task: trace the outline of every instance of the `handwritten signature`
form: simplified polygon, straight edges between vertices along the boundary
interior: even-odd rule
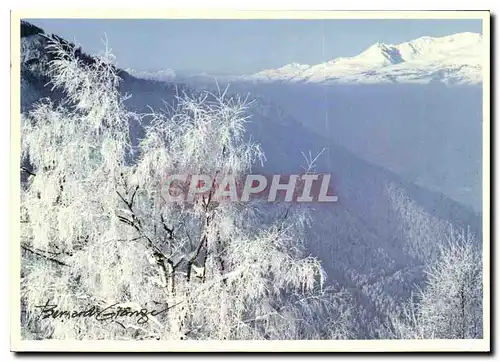
[[[53,319],[88,318],[94,318],[99,321],[116,321],[117,318],[137,318],[137,324],[144,324],[149,322],[149,316],[156,316],[166,312],[173,307],[167,306],[161,310],[148,310],[147,308],[135,309],[128,307],[123,307],[116,303],[103,308],[95,305],[83,310],[61,310],[57,304],[52,304],[49,299],[44,305],[34,306],[41,309],[41,319],[53,318]]]

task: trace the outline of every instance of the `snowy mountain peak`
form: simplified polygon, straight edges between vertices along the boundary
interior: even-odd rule
[[[377,42],[362,53],[359,56],[351,58],[359,62],[366,62],[380,65],[381,66],[386,66],[392,64],[397,64],[403,62],[403,60],[400,55],[398,49],[393,46],[382,43]]]
[[[358,55],[351,57],[342,57],[312,66],[292,63],[276,69],[267,69],[242,79],[267,82],[272,81],[306,82],[311,83],[336,83],[340,82],[363,83],[425,83],[438,81],[448,84],[472,84],[482,82],[483,39],[481,34],[465,32],[437,38],[425,36],[414,40],[395,45],[377,42]]]
[[[303,70],[309,68],[310,66],[305,64],[295,63],[296,62],[288,64],[281,68],[282,69],[298,69]]]
[[[464,33],[459,33],[447,36],[437,38],[433,37],[429,37],[427,36],[416,39],[407,43],[418,44],[442,44],[451,43],[457,46],[465,46],[473,44],[482,43],[482,35],[478,33],[466,32],[462,32]],[[406,44],[405,42],[401,44]]]
[[[290,80],[304,71],[311,67],[308,65],[294,62],[294,63],[287,64],[282,67],[276,69],[272,69],[264,70],[254,75],[258,80],[261,76],[265,81],[266,79],[273,80]]]
[[[480,55],[482,44],[482,35],[475,33],[460,33],[439,38],[425,37],[419,38],[409,42],[402,43],[397,46],[400,52],[407,62],[415,58],[426,58],[447,57],[454,56],[458,58],[461,54],[470,57]]]

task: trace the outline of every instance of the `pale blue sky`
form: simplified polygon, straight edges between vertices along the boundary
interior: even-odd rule
[[[203,71],[211,73],[227,73],[238,74],[251,73],[267,68],[274,68],[293,62],[308,64],[316,64],[341,56],[355,56],[374,43],[379,42],[396,44],[423,36],[444,36],[460,32],[474,32],[481,33],[481,20],[475,20],[209,20],[123,20],[101,19],[26,19],[48,32],[57,34],[68,40],[78,42],[87,53],[100,53],[104,48],[102,40],[106,36],[120,67],[142,70],[173,69],[179,71]]]

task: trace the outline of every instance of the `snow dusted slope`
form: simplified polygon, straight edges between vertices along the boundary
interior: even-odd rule
[[[297,64],[289,64],[277,69],[268,69],[249,76],[243,76],[239,80],[247,80],[269,82],[275,81],[321,83],[426,83],[437,81],[449,84],[475,84],[481,82],[483,51],[483,42],[482,35],[475,33],[461,33],[439,38],[425,37],[396,45],[376,43],[357,56],[336,58],[325,63],[310,66]]]

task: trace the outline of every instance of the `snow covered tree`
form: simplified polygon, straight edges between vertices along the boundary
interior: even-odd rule
[[[391,321],[391,332],[393,337],[405,339],[428,339],[432,338],[443,339],[461,339],[482,338],[483,325],[482,320],[482,259],[481,248],[477,240],[469,232],[457,231],[452,230],[450,239],[447,244],[440,248],[440,254],[437,260],[428,265],[426,271],[428,278],[425,288],[417,294],[416,301],[412,300],[408,303],[402,316],[394,316]]]
[[[76,49],[54,39],[49,50],[53,56],[50,66],[51,83],[66,95],[57,105],[45,99],[23,118],[22,145],[23,168],[22,172],[28,175],[21,194],[22,301],[24,338],[92,339],[269,339],[348,338],[349,330],[345,312],[335,319],[335,297],[323,286],[324,274],[318,259],[303,255],[302,233],[307,224],[307,216],[301,208],[271,222],[261,219],[269,206],[257,203],[219,202],[211,192],[188,203],[169,202],[165,197],[164,182],[171,174],[244,176],[262,157],[261,147],[245,138],[246,100],[223,93],[179,94],[174,104],[164,112],[153,111],[149,114],[138,114],[127,110],[118,86],[120,81],[109,52],[91,62],[79,60]],[[57,304],[59,310],[76,311],[113,305],[124,310],[168,310],[155,316],[149,314],[147,324],[135,318],[83,318],[67,316],[40,318],[40,307],[48,302]],[[130,125],[131,121],[143,123],[144,136],[139,145],[131,145]]]

